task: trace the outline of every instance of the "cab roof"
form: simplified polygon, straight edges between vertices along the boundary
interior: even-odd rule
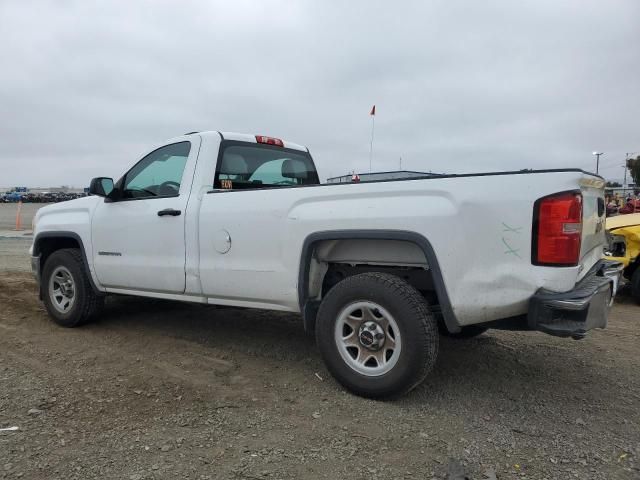
[[[239,141],[249,143],[258,143],[256,138],[256,134],[239,133],[233,132],[209,131],[204,131],[202,132],[191,132],[188,134],[197,134],[202,135],[211,134],[220,135],[223,140],[228,140]],[[308,148],[302,145],[291,142],[285,140],[281,140],[285,148],[302,151],[305,152],[309,152]]]

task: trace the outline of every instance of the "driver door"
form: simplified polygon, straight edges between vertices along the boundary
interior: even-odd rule
[[[92,222],[92,232],[95,274],[104,287],[152,291],[167,293],[184,293],[185,287],[185,216],[200,139],[196,136],[190,136],[189,140],[167,145],[153,151],[137,163],[115,186],[121,190],[118,200],[101,202],[97,207]]]

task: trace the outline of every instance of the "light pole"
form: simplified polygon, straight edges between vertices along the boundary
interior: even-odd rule
[[[599,160],[600,156],[604,154],[604,152],[600,152],[594,151],[593,153],[594,157],[595,155],[597,160],[596,167],[596,174],[600,173],[599,172]]]

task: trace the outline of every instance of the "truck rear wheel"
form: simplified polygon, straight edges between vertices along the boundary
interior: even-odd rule
[[[43,271],[41,288],[44,302],[48,313],[55,323],[64,327],[74,327],[82,325],[99,313],[104,303],[104,298],[95,294],[86,271],[81,253],[78,249],[61,249],[53,253],[47,258]]]
[[[421,383],[434,366],[438,351],[438,337],[437,322],[421,294],[412,286],[400,278],[386,273],[369,272],[348,277],[333,287],[324,298],[317,315],[316,334],[318,346],[329,371],[340,383],[355,394],[372,398],[382,398],[402,395]]]

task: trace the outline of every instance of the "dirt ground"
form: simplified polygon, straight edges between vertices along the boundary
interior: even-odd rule
[[[18,203],[0,203],[0,231],[14,229],[16,225],[16,217],[18,210]],[[31,229],[31,223],[34,216],[38,209],[49,204],[26,203],[21,206],[20,216],[22,227],[29,230]]]
[[[29,253],[29,249],[31,242],[31,238],[4,238],[0,237],[0,271],[25,271],[29,272],[31,270]]]
[[[35,284],[28,272],[8,271],[8,265],[28,266],[27,258],[7,264],[8,252],[25,250],[0,238],[0,428],[19,427],[14,431],[0,431],[0,478],[43,479],[295,479],[299,478],[358,479],[493,479],[640,479],[640,308],[622,295],[611,313],[609,328],[578,342],[540,334],[491,331],[473,340],[455,341],[443,338],[437,368],[417,390],[400,400],[384,402],[366,400],[347,393],[327,374],[312,339],[304,335],[298,316],[121,297],[109,299],[104,315],[97,322],[78,329],[63,329],[51,323],[37,297]]]

